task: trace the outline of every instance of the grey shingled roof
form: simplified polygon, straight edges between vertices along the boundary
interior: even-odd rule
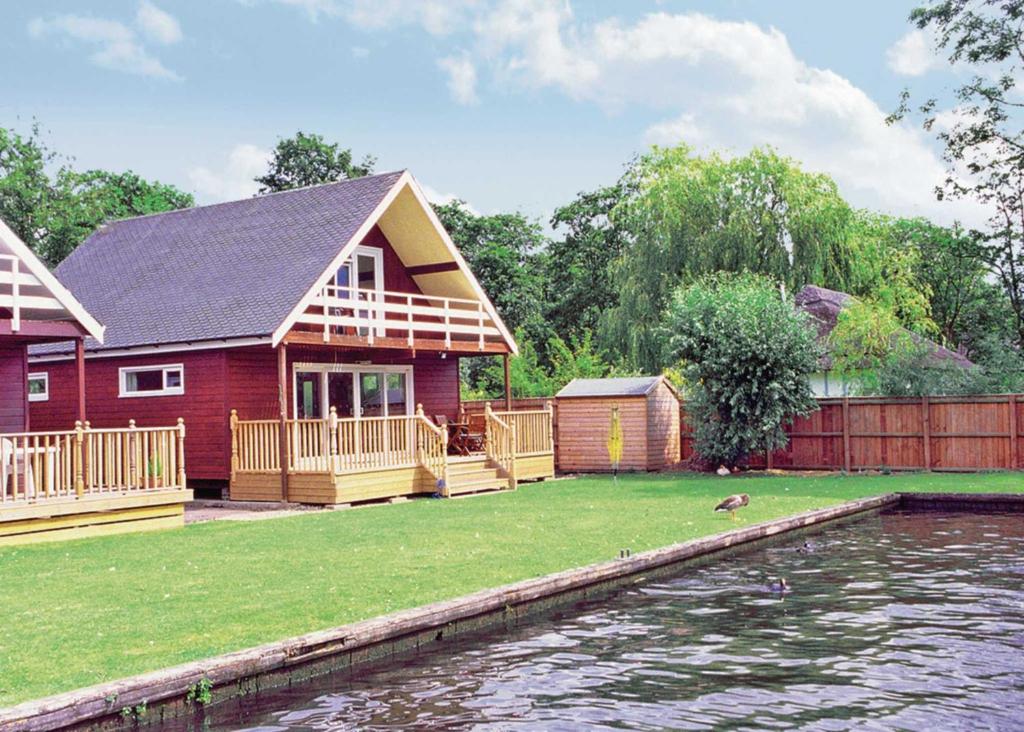
[[[794,300],[796,306],[810,315],[814,325],[817,329],[819,342],[827,349],[829,336],[838,323],[839,313],[855,298],[846,293],[812,285],[807,285],[797,293]],[[914,333],[909,334],[916,343],[926,345],[930,349],[932,361],[951,361],[962,368],[971,368],[974,364],[964,356],[939,345]],[[821,360],[822,368],[829,369],[832,365],[830,356],[826,353]]]
[[[112,222],[98,229],[56,269],[55,275],[107,329],[103,349],[271,335],[401,177],[403,170],[247,199]],[[67,349],[67,343],[33,349],[33,353]],[[90,341],[86,348],[101,348]]]
[[[651,377],[625,377],[586,379],[575,379],[568,384],[557,394],[557,398],[586,397],[605,397],[618,396],[622,397],[639,396],[645,396],[653,390],[663,377],[657,376]]]

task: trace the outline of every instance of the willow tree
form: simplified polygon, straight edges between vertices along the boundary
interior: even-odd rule
[[[618,352],[627,364],[650,371],[660,370],[670,360],[657,329],[672,290],[706,273],[719,271],[763,273],[793,289],[809,283],[842,288],[847,281],[850,257],[847,243],[852,211],[829,176],[803,171],[797,163],[767,148],[755,149],[743,157],[726,158],[717,154],[698,156],[686,145],[669,148],[656,147],[635,161],[625,176],[623,190],[631,192],[612,212],[613,221],[626,233],[623,253],[612,266],[619,302],[604,314],[601,331],[603,347]]]

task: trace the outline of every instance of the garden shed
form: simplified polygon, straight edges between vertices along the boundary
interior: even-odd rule
[[[574,379],[557,394],[559,457],[559,469],[563,472],[606,472],[612,469],[607,446],[611,425],[613,408],[618,407],[623,439],[623,452],[619,470],[652,471],[665,469],[678,463],[680,454],[680,409],[677,391],[663,376],[590,379]]]

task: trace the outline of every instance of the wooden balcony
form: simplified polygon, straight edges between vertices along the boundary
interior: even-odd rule
[[[469,353],[505,353],[509,350],[501,331],[481,301],[380,290],[365,290],[331,285],[324,288],[297,321],[299,325],[285,338],[285,342],[312,345],[319,343],[354,347],[420,349]]]
[[[0,434],[0,545],[72,538],[183,526],[183,505],[193,497],[186,487],[184,456],[185,425],[181,419],[173,427],[137,428],[132,422],[127,429],[93,429],[87,424],[77,423],[73,431]]]
[[[482,451],[468,455],[452,455],[449,427],[436,425],[418,409],[416,415],[406,416],[339,419],[333,411],[329,419],[292,419],[285,421],[285,444],[281,444],[281,422],[277,420],[242,420],[232,411],[232,466],[230,492],[232,500],[282,501],[282,459],[287,467],[287,500],[315,504],[349,503],[420,494],[447,496],[484,490],[514,489],[520,481],[553,477],[554,471],[552,412],[550,408],[525,412],[498,412],[488,409],[482,419]]]

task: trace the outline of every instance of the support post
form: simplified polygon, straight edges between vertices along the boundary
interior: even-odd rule
[[[506,411],[512,411],[512,396],[511,385],[510,362],[510,356],[506,352],[503,356],[505,399],[505,407]]]
[[[289,462],[289,442],[287,428],[288,411],[287,406],[287,352],[285,344],[281,343],[277,347],[278,365],[279,425],[279,457],[281,476],[281,497],[284,502],[288,502]]]
[[[846,473],[850,473],[852,466],[852,458],[850,444],[850,427],[849,404],[849,397],[844,397],[842,403],[842,432],[844,459],[844,469]]]
[[[135,488],[140,486],[138,475],[138,457],[139,453],[137,437],[137,429],[135,419],[129,419],[129,435],[128,439],[129,447],[129,478],[130,486]]]
[[[186,489],[186,483],[184,443],[185,437],[185,428],[184,419],[179,417],[177,421],[177,437],[176,441],[177,457],[177,481],[179,489]]]
[[[922,417],[923,450],[924,468],[925,471],[931,471],[932,467],[931,448],[930,402],[929,396],[923,396],[921,401]]]
[[[77,392],[77,420],[84,422],[86,418],[85,370],[84,355],[84,336],[75,339],[75,354],[76,370]]]

